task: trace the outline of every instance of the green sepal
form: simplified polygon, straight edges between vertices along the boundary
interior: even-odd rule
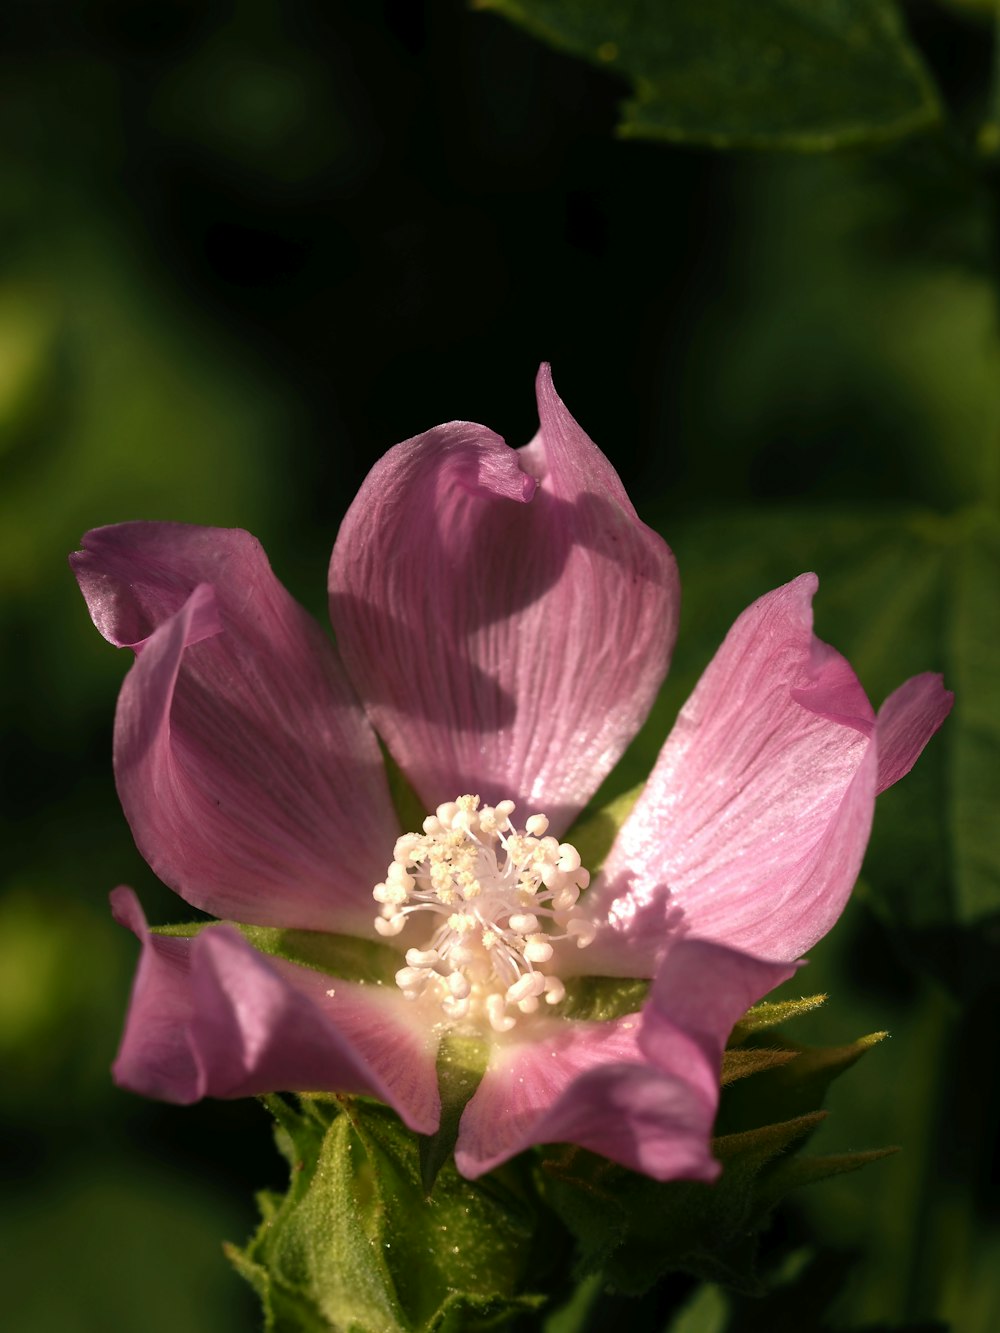
[[[756,1233],[766,1214],[758,1201],[761,1172],[791,1144],[807,1136],[824,1117],[823,1111],[813,1115],[715,1140],[714,1151],[725,1164],[722,1176],[713,1184],[688,1181],[656,1182],[577,1149],[567,1148],[542,1159],[538,1179],[544,1196],[577,1241],[576,1278],[599,1271],[608,1285],[626,1295],[640,1296],[665,1274],[679,1271],[755,1294],[762,1288],[753,1271]]]
[[[641,782],[597,807],[588,807],[572,826],[567,835],[567,840],[580,852],[581,862],[594,877],[599,872],[617,835],[643,790],[646,782]]]
[[[765,1001],[751,1008],[735,1026],[729,1040],[728,1046],[732,1047],[741,1045],[757,1032],[773,1028],[791,1019],[798,1017],[819,1007],[826,1001],[826,995],[818,994],[813,996],[790,1000],[774,1002]]]
[[[386,776],[393,805],[402,831],[420,831],[424,819],[429,813],[387,748],[383,745],[381,746]],[[464,793],[455,793],[456,797]]]
[[[775,1072],[774,1077],[776,1083],[788,1097],[788,1104],[801,1107],[822,1105],[832,1082],[852,1066],[863,1056],[888,1036],[887,1032],[881,1031],[862,1037],[850,1044],[833,1047],[809,1047],[789,1042],[788,1047],[795,1059]]]
[[[483,1076],[488,1060],[489,1051],[485,1041],[448,1033],[439,1044],[436,1062],[436,1072],[441,1101],[441,1116],[438,1130],[433,1135],[419,1136],[419,1158],[421,1182],[426,1194],[430,1195],[439,1171],[454,1151],[462,1114]]]
[[[581,1021],[606,1021],[640,1011],[648,994],[651,982],[640,978],[597,977],[575,977],[566,979],[566,997],[561,1006],[563,1017]]]
[[[234,922],[224,922],[237,929],[252,946],[261,952],[329,974],[342,980],[378,984],[392,984],[400,963],[399,952],[376,941],[318,931],[297,930],[258,926]],[[152,933],[169,937],[192,938],[208,926],[219,923],[209,921],[152,927]]]
[[[275,1137],[291,1168],[289,1190],[281,1200],[265,1193],[259,1200],[263,1221],[246,1248],[228,1247],[230,1261],[261,1297],[268,1333],[341,1333],[460,1333],[501,1328],[519,1316],[541,1308],[547,1290],[558,1283],[564,1258],[548,1232],[542,1237],[543,1213],[529,1188],[525,1168],[514,1165],[477,1182],[463,1181],[450,1161],[438,1170],[430,1195],[423,1188],[418,1139],[386,1108],[358,1098],[300,1097],[297,1107],[277,1096],[264,1099],[276,1120]]]
[[[846,1153],[805,1156],[800,1155],[778,1165],[758,1191],[756,1205],[767,1212],[791,1190],[839,1175],[855,1171],[899,1152],[898,1146],[888,1146],[878,1149]]]
[[[790,1189],[874,1162],[893,1150],[815,1157],[802,1156],[800,1151],[828,1115],[821,1107],[830,1084],[885,1035],[878,1033],[845,1046],[825,1048],[800,1045],[770,1031],[779,1022],[818,1007],[823,996],[759,1005],[749,1012],[734,1034],[736,1045],[725,1052],[722,1072],[723,1092],[713,1152],[724,1168],[715,1184],[681,1181],[658,1183],[575,1148],[548,1150],[540,1158],[537,1174],[540,1193],[575,1238],[577,1281],[599,1272],[604,1283],[626,1295],[640,1296],[667,1273],[682,1272],[750,1294],[762,1294],[763,1287],[755,1268],[759,1238],[775,1205]],[[754,1044],[757,1033],[768,1032],[767,1046]]]
[[[749,1123],[768,1123],[805,1115],[823,1106],[831,1083],[888,1035],[882,1031],[861,1038],[852,1043],[834,1047],[808,1047],[775,1034],[770,1037],[766,1048],[744,1045],[726,1054],[726,1060],[734,1057],[752,1060],[758,1052],[762,1057],[758,1077],[744,1081],[728,1090],[722,1102],[717,1127],[727,1133]],[[772,1059],[775,1051],[784,1052],[784,1058]]]
[[[796,1058],[797,1052],[783,1048],[762,1048],[753,1047],[746,1049],[727,1049],[724,1053],[721,1072],[721,1082],[722,1086],[767,1070],[779,1067]]]
[[[817,1110],[785,1121],[738,1132],[717,1136],[713,1142],[713,1153],[719,1161],[735,1163],[734,1170],[758,1169],[797,1141],[810,1135],[827,1116],[825,1111]]]

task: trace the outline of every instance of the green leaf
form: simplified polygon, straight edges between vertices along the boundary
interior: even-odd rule
[[[266,1329],[278,1332],[348,1330],[352,1333],[456,1333],[501,1327],[517,1315],[541,1308],[545,1286],[554,1284],[554,1246],[536,1240],[540,1218],[515,1169],[472,1183],[460,1178],[451,1163],[441,1167],[429,1196],[423,1187],[417,1140],[388,1109],[356,1099],[301,1097],[298,1111],[278,1097],[266,1100],[277,1121],[276,1138],[291,1167],[290,1187],[284,1199],[261,1196],[262,1225],[245,1249],[228,1248],[232,1263],[262,1297]],[[533,1290],[530,1283],[543,1277],[548,1280]]]
[[[955,989],[968,993],[990,982],[995,964],[988,934],[979,940],[972,929],[1000,915],[1000,849],[995,814],[1000,805],[1000,617],[995,590],[1000,584],[1000,521],[989,509],[962,510],[951,516],[875,509],[865,512],[787,507],[726,515],[724,543],[719,541],[720,518],[689,518],[662,525],[685,575],[685,631],[678,642],[673,673],[653,713],[664,730],[740,611],[755,598],[804,570],[815,569],[822,579],[815,603],[816,634],[846,654],[876,706],[911,674],[939,670],[956,696],[955,708],[910,774],[879,798],[861,889],[875,910],[893,924],[898,939],[914,960]]]
[[[702,144],[718,148],[742,146],[816,151],[895,138],[933,124],[942,114],[937,91],[891,0],[753,0],[676,0],[668,5],[652,0],[620,0],[613,5],[594,0],[474,0],[475,8],[494,9],[548,43],[610,69],[630,82],[634,97],[624,105],[620,134]]]

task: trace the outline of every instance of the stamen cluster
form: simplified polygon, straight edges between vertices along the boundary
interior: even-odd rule
[[[410,1000],[436,990],[445,1016],[453,1021],[486,1019],[495,1032],[510,1031],[520,1016],[536,1013],[543,997],[548,1006],[561,1003],[566,989],[557,975],[540,969],[553,958],[553,942],[571,937],[581,949],[592,942],[596,927],[576,905],[590,878],[575,847],[546,834],[548,819],[540,813],[530,816],[522,833],[510,821],[515,805],[508,800],[480,808],[479,796],[466,795],[442,805],[423,821],[423,833],[406,833],[397,840],[385,881],[376,885],[372,895],[382,908],[374,924],[381,936],[398,936],[413,915],[429,912],[438,921],[424,948],[408,948],[405,967],[396,972],[396,982]]]

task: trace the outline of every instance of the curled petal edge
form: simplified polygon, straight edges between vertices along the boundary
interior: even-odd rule
[[[428,1032],[405,1013],[403,997],[340,981],[310,969],[260,955],[232,926],[208,925],[196,937],[184,938],[152,934],[133,891],[121,887],[111,896],[114,918],[134,933],[143,945],[125,1029],[114,1069],[116,1082],[132,1091],[185,1105],[206,1096],[233,1098],[275,1091],[322,1091],[370,1095],[390,1105],[413,1131],[431,1134],[438,1126],[440,1107],[435,1071],[435,1045]]]

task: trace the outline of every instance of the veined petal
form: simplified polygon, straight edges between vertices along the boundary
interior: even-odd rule
[[[665,953],[642,1013],[605,1023],[568,1022],[496,1046],[488,1070],[462,1119],[455,1159],[461,1172],[473,1179],[531,1144],[569,1141],[657,1179],[714,1179],[720,1170],[710,1151],[711,1132],[718,1103],[721,1056],[732,1027],[751,1005],[795,972],[797,965],[757,959],[710,942],[677,938]]]
[[[954,701],[954,695],[944,688],[942,676],[932,673],[924,673],[908,680],[891,694],[880,708],[877,719],[878,765],[877,791],[881,793],[908,773],[932,736],[940,727],[950,711]]]
[[[544,366],[537,381],[541,432],[518,452],[484,427],[457,421],[397,445],[371,471],[340,529],[330,568],[331,615],[345,663],[377,729],[429,809],[468,791],[491,803],[514,798],[523,816],[541,809],[558,834],[588,799],[643,721],[665,672],[675,636],[679,596],[675,562],[662,540],[639,521],[614,470],[565,409]]]
[[[167,524],[135,523],[90,532],[72,563],[96,624],[112,643],[134,647],[138,656],[122,687],[116,719],[115,766],[119,793],[139,849],[161,878],[194,905],[219,916],[277,926],[371,933],[371,887],[381,879],[398,830],[374,736],[327,637],[276,580],[258,543],[245,532]]]
[[[661,962],[643,1010],[643,1020],[638,1039],[639,1048],[652,1063],[665,1072],[681,1072],[710,1099],[718,1100],[721,1060],[729,1034],[748,1009],[798,970],[798,964],[765,960],[707,941],[682,937],[672,943]]]
[[[409,1127],[424,1134],[437,1128],[440,1109],[435,1070],[436,1040],[427,1026],[416,1021],[399,993],[339,981],[305,967],[260,956],[232,926],[210,925],[194,938],[163,937],[149,933],[138,901],[129,890],[118,889],[112,899],[116,919],[135,933],[143,946],[121,1048],[115,1064],[115,1080],[134,1091],[185,1105],[205,1096],[232,1098],[274,1091],[329,1091],[371,1095],[393,1107]]]
[[[642,795],[621,830],[585,907],[605,922],[585,964],[617,975],[634,973],[637,957],[652,951],[629,936],[655,910],[663,917],[670,906],[682,909],[686,932],[776,960],[795,960],[830,928],[842,909],[857,876],[870,831],[877,766],[872,708],[847,661],[813,636],[811,602],[818,580],[807,574],[758,600],[738,619],[679,716]],[[649,975],[657,959],[646,957]]]
[[[496,1045],[488,1070],[463,1115],[455,1156],[460,1173],[474,1179],[531,1145],[569,1141],[658,1179],[713,1179],[719,1171],[708,1147],[715,1104],[681,1071],[667,1074],[651,1065],[638,1049],[639,1014],[608,1023],[554,1023],[550,1034]]]
[[[191,940],[151,935],[139,902],[132,891],[121,886],[111,894],[113,919],[136,935],[142,945],[126,1022],[113,1070],[116,1083],[143,1095],[184,1105],[195,1101],[205,1094],[204,1076],[187,1036],[192,1010],[189,973]]]

